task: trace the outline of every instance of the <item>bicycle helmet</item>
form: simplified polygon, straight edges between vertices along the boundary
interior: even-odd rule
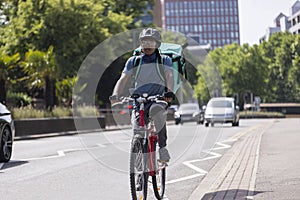
[[[139,36],[139,40],[140,42],[145,39],[147,38],[151,38],[155,40],[156,42],[157,43],[156,48],[160,47],[161,43],[161,36],[160,32],[156,29],[152,28],[145,28],[140,34]]]

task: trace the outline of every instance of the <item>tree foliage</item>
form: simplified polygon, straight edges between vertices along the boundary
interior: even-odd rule
[[[0,1],[0,12],[1,16],[0,23],[0,49],[3,54],[8,55],[20,54],[21,60],[26,60],[31,53],[37,54],[47,52],[49,47],[53,47],[53,56],[57,65],[55,78],[60,82],[69,77],[74,77],[82,62],[92,49],[104,40],[113,35],[127,30],[130,27],[134,27],[134,19],[143,15],[145,10],[153,1],[149,2],[145,0],[138,1],[102,0],[25,0],[8,0],[4,1]],[[32,77],[41,80],[33,70],[26,70],[26,68],[14,67],[14,74],[15,84],[9,88],[18,92],[23,89],[28,90],[33,87],[33,84],[37,86],[38,81],[33,82]],[[25,81],[28,88],[17,86],[20,81]],[[44,81],[39,82],[44,84]]]
[[[198,83],[195,87],[195,93],[199,100],[206,102],[215,94],[207,94],[212,91],[208,89],[215,83],[213,77],[215,73],[211,72],[214,66],[221,75],[222,79],[222,96],[232,96],[238,94],[242,104],[244,100],[244,94],[248,92],[253,93],[254,96],[260,96],[263,102],[300,102],[299,88],[300,78],[299,66],[300,57],[299,59],[300,52],[299,35],[293,35],[287,32],[274,34],[269,40],[259,45],[250,46],[247,44],[240,46],[236,44],[228,45],[223,48],[219,48],[214,50],[209,53],[203,65],[200,65]]]

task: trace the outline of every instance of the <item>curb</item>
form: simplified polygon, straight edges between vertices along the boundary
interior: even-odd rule
[[[257,126],[240,134],[236,137],[237,141],[222,157],[208,173],[191,195],[188,200],[208,200],[206,199],[214,200],[253,199],[254,189],[258,164],[258,160],[261,138],[263,134],[273,123],[273,121],[268,125],[264,124],[264,125]]]

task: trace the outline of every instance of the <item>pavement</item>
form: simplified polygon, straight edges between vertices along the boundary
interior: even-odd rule
[[[245,200],[249,199],[262,200],[300,200],[300,123],[300,118],[292,119],[275,119],[252,128],[232,138],[236,141],[230,150],[229,149],[209,172],[190,196],[189,200]]]

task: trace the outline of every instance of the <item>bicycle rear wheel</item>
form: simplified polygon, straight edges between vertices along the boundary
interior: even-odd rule
[[[146,163],[144,157],[144,152],[143,139],[139,138],[134,138],[131,145],[130,158],[130,181],[131,195],[133,200],[146,200],[147,198],[148,177],[148,173],[146,171]]]

